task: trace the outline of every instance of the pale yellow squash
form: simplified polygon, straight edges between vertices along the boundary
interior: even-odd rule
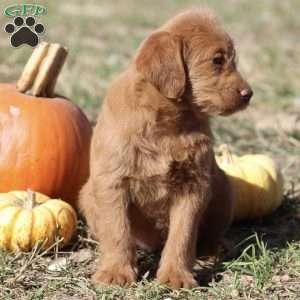
[[[225,172],[228,176],[233,190],[234,206],[234,221],[245,220],[250,220],[270,214],[279,207],[283,199],[283,178],[279,168],[273,160],[268,156],[259,154],[255,155],[245,155],[240,157],[231,154],[226,144],[220,147],[221,156],[216,157],[218,164]]]
[[[42,194],[30,191],[14,191],[0,194],[0,248],[4,250],[16,252],[17,251],[30,251],[38,242],[44,250],[55,242],[56,237],[64,238],[58,246],[62,246],[69,242],[76,231],[77,217],[73,208],[67,203],[59,199],[52,199]]]

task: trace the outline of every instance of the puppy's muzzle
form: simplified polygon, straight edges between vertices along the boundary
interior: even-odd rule
[[[253,90],[252,92],[251,88],[244,88],[246,89],[242,89],[240,92],[240,96],[242,101],[248,103],[250,100],[253,94]]]

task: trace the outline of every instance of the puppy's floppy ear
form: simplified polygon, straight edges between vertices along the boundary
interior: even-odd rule
[[[167,32],[162,31],[154,33],[144,41],[138,53],[135,61],[137,70],[162,93],[165,97],[174,99],[178,98],[183,94],[186,80],[182,57],[182,42],[179,37],[173,35]]]

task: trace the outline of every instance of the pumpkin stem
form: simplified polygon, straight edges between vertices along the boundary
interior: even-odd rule
[[[34,207],[36,203],[36,193],[33,191],[29,189],[27,191],[27,195],[28,195],[27,199],[24,204],[24,208],[30,210],[32,210]]]
[[[234,159],[231,151],[230,150],[229,146],[227,144],[223,144],[219,146],[219,149],[218,149],[221,154],[222,157],[224,161],[228,164],[230,164],[234,162]]]
[[[65,61],[66,57],[68,53],[67,49],[59,44],[54,44],[43,42],[34,50],[25,67],[19,80],[17,84],[17,89],[19,92],[32,94],[33,96],[52,97],[54,96],[54,90],[57,78]]]

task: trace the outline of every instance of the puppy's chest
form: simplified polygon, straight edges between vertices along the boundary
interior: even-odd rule
[[[137,197],[139,202],[143,201],[148,202],[150,197],[152,201],[167,199],[173,193],[177,193],[186,189],[198,189],[202,181],[207,179],[209,176],[211,165],[212,149],[210,141],[206,136],[192,137],[187,136],[176,139],[162,139],[154,144],[147,144],[135,149],[135,160],[131,180],[131,187],[133,194]]]

